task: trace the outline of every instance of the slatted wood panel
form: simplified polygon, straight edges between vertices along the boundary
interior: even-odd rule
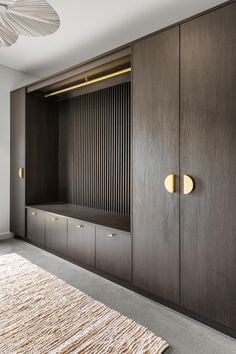
[[[59,196],[61,201],[78,205],[95,208],[126,215],[130,215],[130,113],[131,109],[130,104],[130,81],[116,86],[107,88],[96,92],[61,101],[59,109]]]

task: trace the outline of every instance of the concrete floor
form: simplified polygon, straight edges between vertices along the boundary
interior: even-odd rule
[[[62,279],[68,283],[123,314],[143,325],[168,342],[172,346],[165,353],[172,354],[236,354],[236,341],[233,339],[178,313],[142,296],[124,288],[86,270],[68,262],[58,257],[18,239],[10,239],[8,240],[0,241],[0,255],[10,253],[16,253],[22,256],[38,266]]]

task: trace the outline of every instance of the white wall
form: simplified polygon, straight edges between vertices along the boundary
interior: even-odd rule
[[[9,220],[10,198],[10,91],[25,85],[37,79],[37,78],[31,76],[21,72],[12,69],[5,66],[0,65],[0,239],[6,237],[9,233]]]

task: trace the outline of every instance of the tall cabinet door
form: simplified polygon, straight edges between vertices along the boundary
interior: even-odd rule
[[[235,44],[236,32],[236,4],[234,3],[181,25],[181,122],[181,174],[191,175],[195,183],[195,188],[191,194],[181,195],[181,305],[199,314],[232,328],[236,328],[236,169],[236,107],[235,102],[236,80],[236,48]]]
[[[11,92],[11,153],[10,176],[10,230],[18,236],[25,237],[25,165],[25,128],[26,106],[25,102],[26,100],[25,88]]]
[[[138,42],[133,46],[133,257],[134,261],[133,268],[133,281],[135,286],[175,303],[179,302],[179,195],[175,193],[170,193],[165,189],[164,182],[167,176],[173,174],[178,175],[179,171],[179,28],[176,27]]]

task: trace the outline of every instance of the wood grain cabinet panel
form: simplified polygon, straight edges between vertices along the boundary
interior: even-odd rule
[[[27,94],[27,100],[26,139],[27,143],[26,145],[27,151],[26,158],[27,173],[26,178],[27,190],[26,201],[27,205],[55,202],[58,200],[58,103],[54,100],[47,100],[42,96],[34,94]]]
[[[123,233],[116,230],[96,227],[96,267],[106,272],[118,277],[122,278],[126,280],[131,280],[131,235],[128,233]]]
[[[45,214],[45,246],[62,254],[66,255],[67,253],[67,219],[56,215],[51,214],[47,214],[46,216]]]
[[[82,221],[76,221],[68,220],[68,256],[83,263],[90,265],[95,266],[95,225],[89,224]]]
[[[11,120],[10,137],[11,141],[10,148],[11,159],[10,166],[10,231],[21,237],[25,238],[25,167],[25,156],[26,152],[25,141],[26,130],[25,126],[26,122],[26,91],[24,87],[15,91],[11,92]],[[19,177],[19,169],[22,168],[23,170],[22,178]]]
[[[134,259],[133,268],[133,280],[135,286],[175,303],[179,303],[179,197],[178,193],[169,194],[166,190],[164,184],[166,176],[173,174],[178,175],[179,171],[179,26],[135,43],[133,47],[133,238],[133,255]],[[178,183],[175,190],[178,192]]]
[[[42,245],[44,245],[44,214],[40,212],[37,210],[31,209],[27,209],[27,238]]]
[[[181,25],[181,150],[181,175],[186,174],[193,177],[195,184],[195,190],[189,195],[181,195],[181,305],[205,317],[218,322],[228,327],[236,329],[236,222],[235,212],[236,208],[236,107],[235,103],[236,81],[235,65],[236,61],[236,48],[235,44],[236,32],[236,2]]]

